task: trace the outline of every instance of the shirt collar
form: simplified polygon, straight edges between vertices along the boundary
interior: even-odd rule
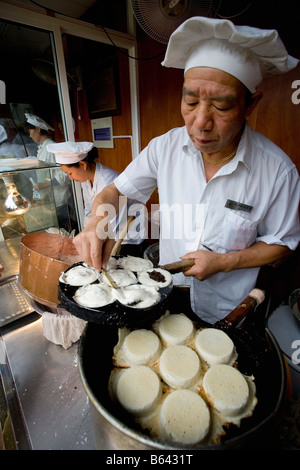
[[[188,156],[199,155],[200,153],[195,147],[187,132],[187,130],[185,126],[185,131],[184,142],[182,148],[183,152]]]
[[[245,165],[249,172],[251,172],[251,154],[250,152],[251,144],[249,141],[249,132],[250,126],[246,123],[245,122],[245,127],[239,143],[236,155],[236,159],[237,163],[240,162]]]

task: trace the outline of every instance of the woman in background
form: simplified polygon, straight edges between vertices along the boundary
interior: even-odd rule
[[[55,142],[53,139],[53,135],[54,129],[46,122],[41,118],[33,114],[25,113],[26,121],[25,127],[30,137],[34,142],[38,144],[37,156],[38,160],[55,164],[55,158],[53,154],[47,151],[47,145]]]
[[[81,183],[84,206],[84,227],[91,212],[93,202],[95,198],[104,188],[112,183],[119,174],[119,172],[105,166],[99,162],[95,161],[98,156],[97,148],[90,142],[66,142],[47,145],[47,150],[55,154],[56,163],[61,164],[61,169],[70,179]],[[118,237],[119,224],[127,218],[126,210],[130,215],[142,214],[139,218],[139,223],[136,227],[137,231],[132,237],[133,229],[123,242],[127,247],[122,248],[122,254],[135,254],[142,257],[144,246],[142,243],[145,237],[145,230],[143,221],[144,205],[133,200],[122,208],[122,210],[117,216],[110,220],[110,223],[116,240]],[[132,214],[131,213],[130,208],[132,208]]]
[[[44,172],[37,173],[37,181],[34,185],[34,189],[40,192],[42,199],[48,196],[51,203],[52,197],[51,193],[53,190],[59,227],[64,228],[67,232],[71,231],[73,227],[70,219],[73,219],[74,216],[70,215],[71,206],[68,202],[71,196],[70,182],[67,176],[58,169],[50,169],[51,177],[51,181],[44,181],[46,180]],[[25,113],[25,116],[27,121],[24,127],[33,141],[38,144],[37,157],[39,161],[52,164],[56,164],[54,153],[47,151],[47,146],[50,144],[55,144],[53,137],[53,133],[54,129],[45,121],[40,117],[33,114]]]

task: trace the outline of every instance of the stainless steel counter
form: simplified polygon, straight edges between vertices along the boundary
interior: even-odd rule
[[[62,347],[49,342],[43,335],[42,318],[36,312],[1,328],[0,347],[0,370],[15,436],[17,450],[31,449],[36,450],[94,450],[93,434],[90,419],[88,400],[82,384],[77,363],[77,351],[78,343],[66,350]]]
[[[1,291],[0,312],[0,450],[3,445],[3,428],[9,429],[9,446],[18,450],[32,449],[37,450],[73,450],[78,449],[89,450],[94,449],[94,439],[90,420],[88,399],[83,387],[77,365],[77,353],[78,343],[66,350],[62,347],[47,340],[43,334],[42,317],[29,305],[18,312],[16,302],[27,302],[21,293],[7,290],[12,286],[11,279],[19,273],[20,236],[12,239],[0,242],[0,262],[5,267],[0,280],[0,287],[6,290]]]

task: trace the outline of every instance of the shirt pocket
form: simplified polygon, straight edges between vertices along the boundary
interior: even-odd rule
[[[229,210],[227,210],[222,222],[218,236],[218,245],[225,251],[234,251],[241,250],[247,248],[253,244],[257,236],[257,231],[258,221],[248,219],[239,215]]]

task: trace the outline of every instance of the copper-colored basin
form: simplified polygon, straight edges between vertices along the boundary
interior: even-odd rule
[[[42,233],[32,233],[24,236],[21,240],[19,281],[26,293],[35,300],[47,306],[56,308],[58,303],[58,281],[61,273],[73,264],[79,262],[80,260],[72,239],[58,234]]]

